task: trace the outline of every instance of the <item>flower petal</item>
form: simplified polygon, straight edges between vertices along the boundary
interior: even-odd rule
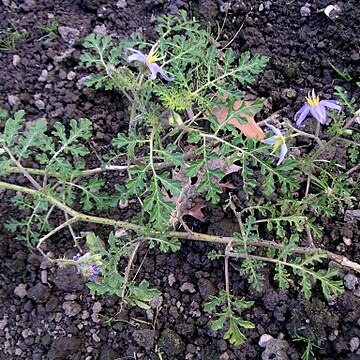
[[[319,104],[315,106],[310,108],[310,112],[314,118],[320,122],[322,124],[326,124],[326,111],[325,106],[321,103],[319,103]]]
[[[145,56],[142,54],[133,54],[128,57],[127,62],[138,61],[144,63],[146,62],[146,56]]]
[[[307,104],[300,108],[300,109],[294,116],[294,120],[296,121],[296,125],[299,127],[304,127],[304,125],[302,125],[302,123],[306,118],[308,115],[311,108],[308,104]]]
[[[151,71],[151,76],[147,79],[150,80],[155,80],[158,72],[159,74],[160,72],[161,77],[167,81],[172,81],[173,79],[167,76],[160,66],[155,63],[148,63],[147,61],[147,65],[150,71]]]
[[[328,108],[329,108],[337,110],[339,113],[342,109],[342,108],[337,101],[333,100],[323,100],[319,103]]]
[[[281,164],[284,160],[285,156],[288,151],[287,144],[286,146],[285,141],[281,146],[279,158],[279,160],[277,164],[277,166]]]
[[[273,136],[264,140],[262,140],[262,144],[263,143],[271,145],[276,145],[274,144],[278,143],[279,139],[278,136]]]
[[[271,129],[274,134],[278,136],[282,136],[280,130],[275,127],[271,125],[266,122],[265,123],[267,126],[268,127]]]

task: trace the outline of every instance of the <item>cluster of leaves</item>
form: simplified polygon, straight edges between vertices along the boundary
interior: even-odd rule
[[[52,196],[71,207],[78,200],[83,210],[88,211],[94,209],[104,209],[117,205],[120,195],[110,195],[102,191],[105,184],[104,180],[94,177],[88,180],[83,177],[83,172],[86,166],[83,158],[90,153],[84,142],[89,139],[92,133],[92,123],[87,119],[72,120],[65,126],[59,122],[54,125],[54,130],[48,135],[46,119],[39,119],[28,124],[25,119],[25,112],[21,110],[14,114],[14,117],[6,120],[4,129],[0,136],[0,146],[2,150],[0,158],[0,175],[15,172],[22,172],[22,168],[33,176],[38,185],[38,190],[45,189],[47,194]],[[15,231],[24,230],[27,242],[33,244],[37,242],[41,233],[46,232],[50,227],[48,220],[50,208],[48,203],[44,199],[41,190],[32,202],[25,198],[16,198],[15,203],[29,215],[21,220],[12,220],[6,225],[10,230]],[[37,165],[33,168],[27,169],[20,164],[30,160]]]
[[[123,239],[116,238],[113,233],[110,234],[107,242],[108,246],[107,249],[100,238],[93,233],[87,235],[86,241],[92,254],[101,255],[103,262],[101,269],[102,278],[101,282],[91,282],[87,284],[90,289],[101,295],[105,294],[116,295],[120,297],[125,301],[131,305],[137,306],[144,309],[148,309],[150,300],[161,294],[158,290],[149,288],[149,284],[146,280],[142,280],[139,285],[133,280],[128,281],[124,276],[119,273],[119,265],[122,258],[129,256],[135,244],[133,240]]]
[[[275,272],[274,279],[278,284],[280,288],[285,289],[289,288],[293,280],[290,280],[290,275],[287,269],[291,269],[294,275],[300,278],[301,291],[306,299],[310,299],[312,292],[313,285],[318,281],[326,298],[330,298],[331,295],[340,295],[343,291],[343,286],[341,281],[335,279],[338,274],[337,269],[331,269],[325,270],[316,268],[316,263],[320,263],[327,258],[326,254],[321,252],[308,252],[301,256],[294,256],[298,243],[298,235],[293,235],[288,239],[283,240],[281,247],[270,246],[268,250],[265,258],[257,255],[257,250],[255,246],[247,246],[242,239],[238,238],[240,246],[236,248],[235,252],[244,255],[246,259],[242,264],[240,270],[240,275],[244,275],[248,277],[250,284],[257,290],[262,290],[263,276],[259,270],[264,267],[265,263],[261,260],[268,258],[275,264]]]
[[[252,301],[246,301],[243,299],[237,299],[233,297],[226,291],[221,291],[218,296],[212,296],[205,305],[204,310],[207,312],[214,312],[218,307],[222,311],[215,314],[215,319],[212,320],[212,330],[217,331],[223,329],[227,323],[228,325],[227,331],[224,333],[223,338],[227,340],[231,343],[237,346],[245,342],[246,338],[240,329],[242,328],[247,329],[253,329],[256,327],[252,322],[241,319],[238,314],[241,310],[250,308],[254,305]]]

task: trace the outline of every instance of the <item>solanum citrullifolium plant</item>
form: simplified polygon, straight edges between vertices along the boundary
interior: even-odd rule
[[[343,290],[336,267],[326,268],[329,260],[358,271],[358,265],[343,257],[316,247],[316,243],[321,240],[322,230],[318,223],[320,217],[333,217],[355,205],[354,193],[359,190],[359,181],[353,178],[354,170],[322,157],[330,146],[336,144],[346,147],[349,152],[349,164],[355,167],[358,160],[358,139],[351,130],[357,119],[355,99],[348,100],[345,92],[339,88],[336,92],[337,100],[320,100],[319,96],[310,90],[304,105],[291,121],[272,117],[263,122],[267,135],[254,121],[252,116],[262,108],[262,100],[245,101],[245,89],[259,77],[267,64],[267,58],[246,52],[238,55],[226,46],[222,48],[211,34],[182,11],[178,17],[167,15],[159,18],[156,30],[158,40],[151,42],[137,34],[119,42],[108,36],[92,34],[85,39],[81,60],[89,73],[84,85],[121,93],[128,105],[127,131],[112,135],[114,139],[97,167],[88,167],[90,151],[86,142],[92,135],[92,122],[87,119],[70,120],[67,124],[58,123],[50,130],[45,118],[27,124],[24,111],[18,111],[11,117],[3,113],[5,124],[0,138],[1,160],[0,165],[1,187],[15,191],[12,202],[22,210],[23,217],[9,221],[6,226],[47,258],[63,266],[72,266],[87,278],[89,288],[99,294],[116,294],[126,303],[147,309],[149,301],[161,293],[133,269],[135,256],[140,247],[157,247],[163,253],[177,251],[181,246],[181,239],[189,241],[205,241],[224,245],[224,249],[209,252],[210,259],[223,258],[225,262],[225,288],[205,304],[205,311],[213,313],[212,329],[223,331],[224,338],[237,345],[245,341],[243,330],[253,328],[250,309],[253,304],[242,294],[234,293],[229,278],[229,261],[237,261],[240,276],[246,278],[256,291],[262,291],[265,266],[273,266],[273,279],[282,288],[294,288],[296,283],[306,299],[310,299],[314,286],[319,285],[325,297],[341,294]],[[225,211],[231,212],[239,225],[239,231],[229,238],[193,232],[186,220],[192,217],[204,223],[214,203],[222,205]],[[78,254],[72,258],[49,256],[50,237],[61,230],[65,230],[78,249]],[[124,214],[130,202],[139,206],[139,217],[122,220],[101,216],[101,211],[120,206]],[[93,223],[111,226],[115,229],[108,238],[86,231],[86,242],[80,235],[80,227],[74,223]],[[301,127],[305,121],[318,123],[315,133],[304,132]],[[241,180],[241,185],[235,186],[231,181],[234,172]],[[113,181],[106,184],[103,178],[106,172],[111,172]],[[21,185],[9,181],[23,176]],[[304,139],[300,148],[296,148],[298,138]],[[236,196],[243,193],[241,204]]]

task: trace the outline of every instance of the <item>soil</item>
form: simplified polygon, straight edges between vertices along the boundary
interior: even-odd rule
[[[142,276],[163,293],[153,301],[149,310],[121,307],[118,298],[109,296],[99,297],[90,293],[81,277],[71,268],[58,268],[29,251],[25,245],[13,240],[13,235],[2,226],[6,220],[18,215],[8,199],[15,193],[1,191],[0,258],[0,359],[203,359],[300,359],[305,344],[291,341],[294,334],[309,337],[320,347],[316,349],[317,357],[323,359],[360,359],[360,289],[356,275],[344,269],[342,273],[347,289],[345,295],[327,302],[320,293],[307,302],[296,290],[279,290],[269,282],[264,293],[260,294],[251,291],[235,270],[231,271],[232,291],[255,301],[255,307],[243,315],[257,325],[253,331],[244,331],[248,339],[245,345],[235,347],[221,339],[223,334],[210,330],[210,316],[202,311],[206,299],[224,288],[223,262],[208,260],[207,254],[211,246],[183,241],[182,249],[176,253],[166,255],[143,250],[138,254],[137,263],[144,261]],[[136,31],[154,38],[154,19],[159,15],[184,9],[214,30],[227,17],[221,39],[223,45],[233,39],[232,45],[236,52],[247,50],[271,57],[269,65],[257,83],[247,90],[266,99],[266,107],[260,117],[264,118],[279,110],[281,117],[290,119],[301,106],[307,91],[313,88],[325,98],[332,98],[334,85],[343,85],[351,96],[360,97],[354,80],[346,82],[337,76],[330,64],[358,79],[359,75],[360,8],[357,0],[348,0],[338,3],[341,9],[336,19],[329,19],[322,10],[330,3],[326,0],[306,1],[214,1],[149,0],[139,1],[80,0],[24,1],[2,0],[0,7],[0,34],[16,29],[22,36],[11,51],[0,51],[0,106],[12,112],[18,109],[26,109],[28,121],[44,116],[53,124],[56,120],[66,123],[72,118],[86,117],[92,120],[96,131],[91,143],[95,152],[103,152],[112,137],[126,127],[126,104],[119,94],[83,88],[81,79],[88,74],[79,63],[83,38],[94,30],[106,32],[116,38],[123,38]],[[325,226],[326,236],[322,241],[330,249],[359,262],[359,224],[339,218],[334,222],[319,220]],[[236,231],[235,218],[220,208],[214,208],[209,214],[208,233],[224,235]],[[53,236],[50,247],[64,256],[75,255],[68,232]],[[42,27],[54,18],[66,29],[55,39],[44,38]],[[271,334],[275,338],[271,350],[262,348],[257,344],[262,334]],[[85,225],[78,225],[76,231],[89,231]]]

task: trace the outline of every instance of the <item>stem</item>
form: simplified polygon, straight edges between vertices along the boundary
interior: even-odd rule
[[[45,199],[55,206],[73,216],[70,220],[64,223],[52,231],[40,240],[43,242],[58,231],[74,222],[87,222],[122,227],[122,228],[139,232],[143,232],[146,227],[125,221],[115,220],[113,219],[87,215],[79,212],[69,207],[53,197],[47,194],[41,194]],[[174,237],[180,239],[216,243],[226,245],[237,240],[233,237],[230,237],[211,235],[199,233],[190,233],[174,231],[168,232],[169,237]],[[298,247],[292,250],[295,253],[305,254],[307,252],[314,253],[320,251],[327,255],[328,259],[336,262],[342,266],[348,267],[360,273],[360,265],[347,259],[347,258],[322,249],[303,247]],[[35,190],[20,186],[0,181],[0,187],[29,194],[33,196],[39,196],[39,193]],[[283,245],[270,241],[253,241],[247,242],[247,246],[268,247],[283,248]],[[160,234],[156,231],[151,231],[148,237],[156,237]],[[40,251],[43,255],[45,254],[41,251]]]
[[[313,154],[310,158],[310,162],[312,162],[328,147],[334,143],[340,138],[340,134],[339,134],[337,135],[336,135],[327,142]],[[346,130],[347,129],[355,122],[356,118],[354,117],[353,117],[346,123],[342,129],[342,130]]]
[[[125,296],[125,292],[126,290],[129,277],[131,268],[131,266],[135,257],[135,255],[143,239],[144,238],[139,238],[135,245],[135,246],[130,255],[127,266],[125,270],[124,276],[123,287],[122,291],[121,298],[124,298]]]
[[[5,147],[4,148],[7,152],[10,158],[15,165],[24,176],[29,180],[36,190],[40,190],[41,188],[40,184],[30,175],[27,171],[15,158],[10,151],[10,150]]]

